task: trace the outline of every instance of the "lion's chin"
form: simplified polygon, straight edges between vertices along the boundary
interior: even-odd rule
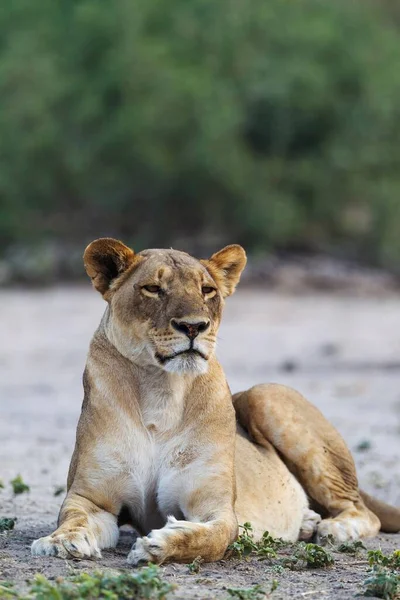
[[[162,368],[167,372],[181,374],[190,374],[195,376],[205,374],[208,369],[208,361],[200,356],[199,354],[191,353],[183,353],[167,360],[162,364]]]

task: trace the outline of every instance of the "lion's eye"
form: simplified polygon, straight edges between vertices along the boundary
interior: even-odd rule
[[[210,286],[203,286],[202,289],[202,293],[205,295],[209,295],[216,291],[215,288],[214,288]]]
[[[161,288],[160,286],[156,285],[147,285],[143,286],[143,289],[150,293],[154,294],[158,294],[160,292]]]

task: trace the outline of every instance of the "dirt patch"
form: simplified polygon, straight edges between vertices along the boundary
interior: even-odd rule
[[[317,405],[342,433],[355,455],[361,486],[367,491],[395,504],[400,504],[400,300],[395,296],[376,298],[308,294],[300,297],[255,291],[244,291],[236,294],[227,304],[224,323],[221,329],[218,351],[233,392],[263,381],[278,381],[297,388]],[[88,288],[59,288],[45,291],[1,291],[0,352],[0,477],[6,485],[0,492],[0,516],[16,516],[18,520],[15,531],[0,535],[0,578],[22,583],[38,572],[50,577],[103,567],[125,568],[125,558],[134,539],[133,531],[123,531],[116,551],[103,551],[103,559],[95,563],[31,557],[29,547],[33,540],[53,531],[63,495],[54,496],[57,488],[65,483],[82,396],[81,379],[88,343],[104,309],[102,299]],[[190,574],[186,565],[169,565],[163,569],[166,578],[178,584],[176,598],[227,598],[226,587],[247,587],[260,583],[268,589],[273,578],[280,581],[273,598],[323,598],[334,600],[348,598],[359,592],[367,570],[365,555],[355,557],[335,553],[336,563],[329,569],[277,573],[272,566],[253,558],[248,561],[229,560],[201,567],[199,574]],[[389,552],[400,546],[400,535],[381,536],[365,544]],[[29,486],[31,492],[14,497],[8,482],[20,473]]]

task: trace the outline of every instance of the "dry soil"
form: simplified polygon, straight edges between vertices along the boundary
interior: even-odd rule
[[[233,392],[266,381],[277,381],[295,387],[315,403],[336,426],[354,452],[361,486],[385,500],[400,506],[400,298],[394,295],[374,298],[317,294],[287,295],[244,289],[228,300],[219,341],[218,352]],[[0,291],[0,476],[6,487],[0,491],[0,516],[16,516],[18,520],[15,531],[0,537],[0,578],[16,581],[20,586],[38,572],[50,577],[101,567],[124,568],[126,555],[134,538],[133,532],[124,531],[116,551],[104,551],[102,560],[95,564],[88,561],[70,562],[54,558],[31,558],[29,548],[32,540],[53,531],[63,495],[54,496],[56,488],[65,484],[82,397],[81,378],[89,341],[104,309],[103,300],[88,286],[84,288],[60,288],[36,291]],[[226,587],[248,587],[261,582],[268,589],[272,579],[279,579],[279,586],[272,598],[318,598],[337,600],[351,597],[360,592],[367,572],[366,555],[350,556],[335,553],[336,564],[330,569],[275,572],[272,566],[254,559],[243,561],[233,559],[203,566],[198,574],[190,574],[186,565],[172,565],[162,568],[165,577],[178,583],[175,598],[227,598]],[[400,535],[383,535],[367,542],[369,548],[381,548],[388,552],[400,547]],[[30,493],[14,497],[8,482],[19,473],[30,486]]]

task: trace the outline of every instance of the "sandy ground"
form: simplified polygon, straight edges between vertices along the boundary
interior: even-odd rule
[[[278,381],[295,387],[315,403],[338,428],[355,454],[361,487],[385,500],[400,506],[400,297],[373,298],[312,294],[299,296],[244,290],[229,299],[220,333],[218,353],[234,392],[263,381]],[[88,287],[82,288],[59,288],[42,291],[0,291],[0,477],[7,486],[0,493],[0,516],[15,516],[19,519],[15,531],[0,537],[0,578],[22,582],[39,572],[51,577],[68,574],[72,570],[109,566],[124,568],[124,559],[133,540],[133,533],[124,531],[116,551],[105,551],[99,564],[30,557],[29,546],[34,539],[53,531],[62,496],[54,496],[54,490],[65,483],[82,398],[81,379],[88,343],[104,309],[103,300]],[[272,598],[324,598],[333,600],[352,597],[360,591],[367,568],[364,558],[336,554],[336,563],[331,569],[276,574],[271,567],[254,559],[246,563],[231,559],[217,564],[203,566],[199,574],[191,575],[185,565],[170,565],[163,569],[165,576],[179,584],[176,598],[227,598],[226,587],[249,586],[278,579],[280,584]],[[368,546],[388,551],[400,547],[400,535],[382,536],[368,542]],[[8,481],[20,473],[31,488],[30,493],[13,498]],[[361,451],[360,444],[371,448]]]

